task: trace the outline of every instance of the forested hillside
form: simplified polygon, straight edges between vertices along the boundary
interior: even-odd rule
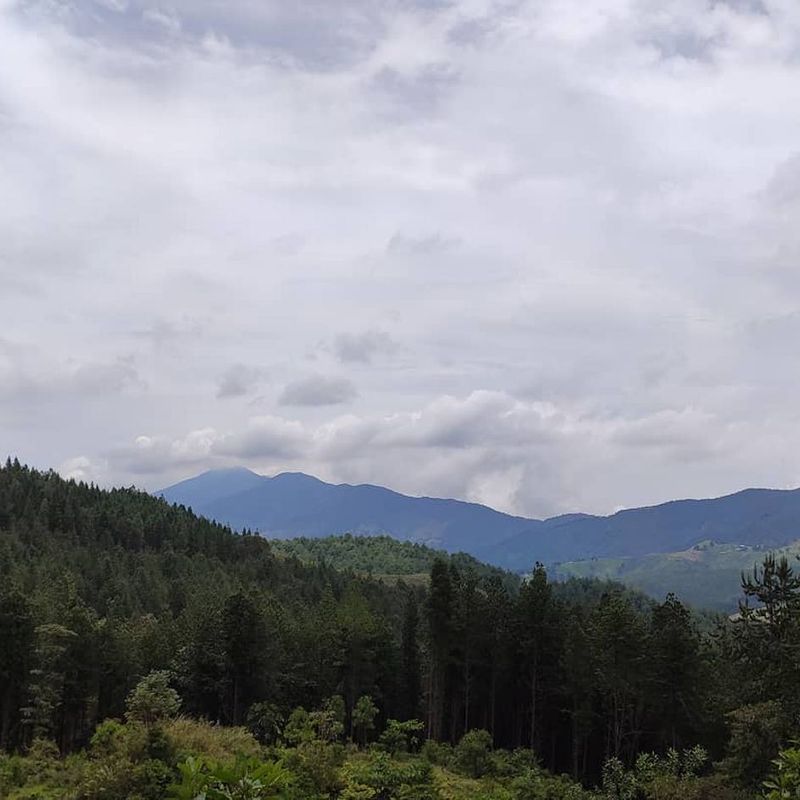
[[[695,607],[729,613],[735,612],[742,594],[739,579],[742,573],[749,572],[771,552],[777,557],[783,556],[794,562],[800,552],[800,542],[794,542],[786,547],[774,548],[705,541],[679,552],[650,554],[646,556],[626,558],[598,558],[552,565],[552,576],[557,579],[576,577],[600,578],[618,581],[654,597],[662,596],[668,592],[674,592],[685,602]]]
[[[496,574],[482,575],[470,566],[434,559],[428,589],[374,579],[274,553],[261,537],[241,535],[133,489],[105,491],[9,462],[0,471],[0,744],[9,755],[0,758],[0,796],[60,798],[262,797],[321,798],[493,798],[523,800],[584,797],[595,786],[604,798],[756,797],[779,749],[798,735],[800,583],[787,563],[770,560],[744,588],[763,611],[745,610],[736,622],[721,620],[713,635],[698,632],[687,610],[673,596],[652,604],[613,585],[580,580],[554,589],[541,566],[513,593]],[[229,789],[247,783],[249,794]]]
[[[316,538],[301,537],[287,540],[273,540],[272,545],[275,552],[297,558],[306,563],[320,563],[342,570],[353,570],[382,577],[395,577],[404,576],[408,578],[423,576],[426,580],[435,561],[440,558],[452,565],[459,571],[472,571],[480,578],[498,577],[511,592],[518,588],[521,579],[515,574],[486,564],[465,553],[449,554],[445,551],[437,550],[416,542],[400,541],[388,536],[357,536],[345,535]]]

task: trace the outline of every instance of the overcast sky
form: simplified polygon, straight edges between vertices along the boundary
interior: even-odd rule
[[[465,498],[536,517],[574,510],[602,512],[685,496],[711,496],[750,486],[794,487],[800,484],[800,4],[795,0],[171,0],[0,0],[0,449],[34,465],[101,482],[155,489],[211,467],[243,464],[265,474],[299,469],[333,481],[382,483],[403,492]]]

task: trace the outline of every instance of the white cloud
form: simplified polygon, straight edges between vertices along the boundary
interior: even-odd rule
[[[800,305],[797,146],[800,10],[791,3],[577,0],[427,2],[342,0],[303,3],[188,0],[57,4],[41,1],[0,4],[0,53],[11,80],[0,81],[0,298],[5,344],[0,347],[0,437],[11,451],[42,467],[85,457],[108,483],[141,480],[156,489],[166,478],[239,459],[268,470],[289,466],[341,479],[384,482],[413,493],[458,494],[533,513],[578,509],[594,511],[757,484],[787,485],[798,481],[795,336]]]

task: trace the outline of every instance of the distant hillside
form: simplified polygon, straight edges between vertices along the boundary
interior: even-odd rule
[[[800,536],[800,490],[748,489],[725,497],[701,500],[678,500],[655,506],[624,510],[610,516],[571,515],[549,519],[505,540],[499,546],[491,545],[472,553],[482,559],[516,571],[535,560],[548,563],[597,557],[639,557],[654,553],[666,553],[684,550],[706,540],[769,548],[785,546]]]
[[[559,579],[579,577],[613,580],[638,589],[655,598],[660,598],[672,591],[684,601],[697,607],[729,612],[736,609],[740,595],[740,576],[762,562],[770,548],[705,541],[683,551],[630,558],[601,558],[570,562],[554,565],[551,573]],[[800,540],[785,547],[773,551],[780,555],[787,555],[792,563],[800,552]]]
[[[471,571],[482,578],[497,576],[510,591],[516,591],[520,582],[518,575],[484,563],[465,553],[452,554],[417,543],[400,541],[388,536],[373,536],[369,537],[346,535],[320,538],[303,537],[287,540],[276,540],[272,542],[274,551],[296,558],[305,563],[321,563],[339,570],[350,569],[375,576],[406,577],[428,576],[436,557],[446,559],[463,573]]]
[[[409,497],[382,487],[367,485],[333,485],[300,473],[286,473],[271,477],[259,476],[245,469],[211,471],[169,487],[157,493],[172,502],[191,507],[195,513],[223,522],[236,529],[250,528],[270,538],[321,537],[345,533],[377,535],[389,534],[398,539],[419,542],[451,552],[460,551],[476,552],[536,525],[536,521],[501,513],[485,506],[455,500]]]
[[[673,501],[655,506],[624,510],[606,517],[578,514],[560,516],[543,521],[508,515],[482,505],[454,500],[411,497],[375,485],[333,485],[301,473],[286,473],[268,478],[242,468],[211,471],[159,491],[169,501],[191,507],[197,513],[239,529],[250,528],[271,538],[322,537],[346,533],[378,535],[386,533],[397,539],[418,542],[451,552],[464,551],[482,560],[516,571],[528,570],[536,560],[549,564],[595,557],[640,557],[652,553],[668,553],[684,550],[704,540],[768,547],[782,547],[800,536],[800,490],[749,489],[717,499]]]

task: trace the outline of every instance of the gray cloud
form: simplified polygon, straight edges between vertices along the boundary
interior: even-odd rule
[[[38,403],[43,402],[57,403],[61,397],[70,396],[97,398],[112,396],[129,389],[140,389],[145,387],[132,358],[122,357],[109,362],[59,363],[47,358],[33,348],[0,341],[0,400]]]
[[[240,364],[233,364],[225,371],[218,381],[217,398],[226,398],[241,397],[253,391],[264,377],[264,373],[262,369]]]
[[[197,470],[241,461],[266,472],[292,467],[333,479],[383,482],[412,493],[457,495],[532,514],[569,510],[603,511],[683,495],[708,495],[751,485],[798,485],[797,333],[800,304],[797,152],[800,10],[791,4],[743,0],[715,3],[599,0],[592,7],[559,1],[314,0],[304,3],[199,0],[55,3],[44,0],[0,2],[0,53],[12,81],[0,82],[0,307],[6,341],[0,344],[0,442],[27,462],[94,479],[156,488]],[[313,376],[337,365],[345,374]]]
[[[386,331],[370,329],[359,333],[341,333],[336,336],[333,343],[334,354],[342,362],[370,363],[374,358],[380,355],[391,355],[398,349],[398,345]]]
[[[342,404],[350,401],[358,396],[357,390],[351,381],[345,378],[313,375],[291,382],[285,386],[278,399],[279,404],[294,406],[324,406]]]

